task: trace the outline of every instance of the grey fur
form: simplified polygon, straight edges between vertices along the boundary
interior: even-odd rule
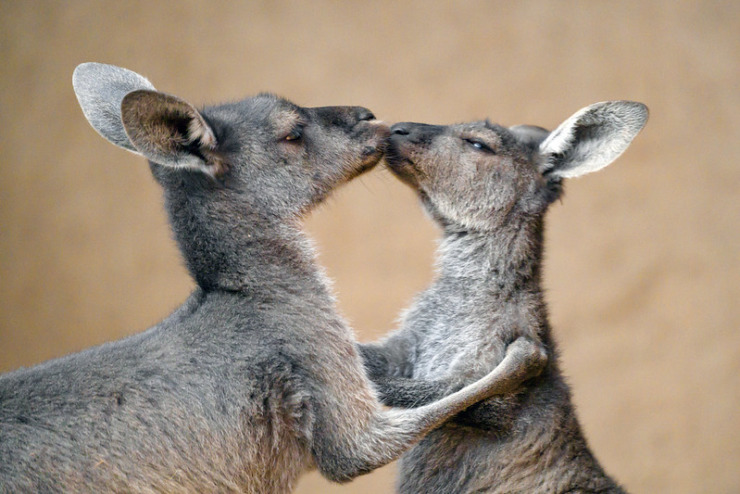
[[[541,264],[544,215],[549,205],[561,195],[561,179],[601,169],[621,154],[646,123],[648,113],[644,104],[628,102],[604,102],[583,109],[551,133],[534,126],[503,127],[483,122],[446,126],[405,123],[393,125],[387,156],[390,169],[400,178],[418,191],[425,207],[445,231],[438,254],[438,277],[405,314],[402,327],[377,344],[363,345],[362,351],[369,374],[378,384],[384,403],[395,406],[415,406],[431,401],[475,379],[502,359],[512,341],[541,346],[548,358],[545,370],[509,395],[496,397],[473,407],[432,433],[401,457],[399,491],[407,494],[624,492],[605,473],[589,449],[575,415],[568,388],[560,371],[541,286]]]
[[[389,129],[360,107],[303,108],[268,94],[199,111],[180,99],[154,91],[149,81],[127,70],[100,64],[84,64],[75,71],[74,86],[84,113],[99,133],[115,144],[148,157],[153,174],[163,188],[169,218],[187,266],[198,286],[188,300],[163,322],[137,335],[0,377],[0,492],[220,492],[283,493],[291,491],[300,473],[317,467],[328,479],[343,482],[392,461],[433,428],[476,401],[512,390],[511,372],[518,372],[527,349],[513,349],[511,357],[481,380],[430,405],[411,410],[382,408],[366,375],[351,330],[337,312],[326,277],[316,263],[313,248],[300,227],[300,219],[336,187],[375,165],[382,155]]]

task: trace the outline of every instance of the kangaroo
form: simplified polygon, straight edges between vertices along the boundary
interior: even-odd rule
[[[361,346],[369,375],[377,384],[381,398],[387,405],[412,407],[429,403],[475,379],[504,358],[510,342],[524,339],[546,351],[547,362],[544,371],[507,395],[494,397],[467,410],[428,436],[401,457],[398,490],[406,494],[623,492],[616,482],[607,476],[587,445],[574,411],[569,391],[559,368],[556,347],[548,321],[541,282],[544,215],[549,205],[562,195],[562,180],[598,170],[610,164],[625,150],[647,121],[648,109],[640,103],[617,101],[594,104],[577,112],[551,133],[534,126],[503,127],[486,121],[446,126],[405,123],[393,124],[386,159],[391,172],[418,192],[424,207],[444,231],[438,254],[438,275],[431,287],[421,293],[404,315],[401,328],[377,343]]]
[[[390,129],[362,107],[303,108],[270,93],[200,110],[179,98],[157,91],[146,78],[120,67],[90,63],[77,66],[72,82],[82,110],[94,129],[112,143],[147,158],[153,175],[162,187],[169,219],[187,268],[198,285],[187,301],[162,322],[138,335],[0,376],[0,492],[210,492],[289,493],[301,473],[316,468],[330,480],[344,482],[394,460],[429,431],[468,406],[493,394],[511,392],[512,376],[526,362],[536,373],[545,363],[524,344],[515,345],[503,362],[479,382],[415,410],[383,409],[365,372],[351,329],[337,313],[328,282],[301,227],[301,218],[337,187],[374,166],[381,159]]]

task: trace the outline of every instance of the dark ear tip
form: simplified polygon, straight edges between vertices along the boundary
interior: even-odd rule
[[[136,124],[142,115],[142,111],[152,107],[152,94],[157,92],[146,89],[137,89],[124,95],[120,103],[120,109],[121,119],[125,129],[130,138],[131,127]]]
[[[137,89],[126,94],[120,102],[120,111],[124,127],[129,135],[133,127],[141,127],[144,121],[153,119],[159,121],[189,120],[200,117],[197,110],[191,105],[178,97],[152,89]]]
[[[121,101],[121,107],[122,109],[131,105],[139,102],[143,100],[150,100],[154,94],[158,94],[158,91],[154,90],[146,89],[139,89],[131,91],[125,94]]]

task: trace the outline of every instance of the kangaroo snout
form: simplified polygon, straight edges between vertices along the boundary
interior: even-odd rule
[[[443,126],[409,122],[403,122],[392,125],[391,127],[391,135],[397,139],[404,139],[416,144],[422,144],[429,143],[437,135],[441,134],[444,130]]]
[[[348,130],[352,130],[360,123],[375,120],[375,116],[372,111],[366,108],[357,106],[328,106],[326,107],[316,107],[309,110],[315,114],[318,121],[326,125],[342,127]]]
[[[392,125],[390,130],[392,135],[408,136],[410,132],[409,128],[411,124],[405,123],[397,123]]]
[[[387,124],[377,119],[369,110],[360,107],[356,107],[356,114],[359,121],[355,124],[352,130],[352,136],[362,142],[363,146],[360,152],[359,166],[350,173],[348,179],[354,178],[368,171],[376,166],[386,153],[390,130]]]
[[[424,154],[431,144],[435,137],[443,133],[445,128],[441,126],[409,122],[402,122],[391,125],[388,146],[386,153],[386,159],[389,169],[400,179],[413,187],[417,186],[417,176],[420,171],[417,157]]]
[[[361,107],[355,107],[354,110],[356,113],[358,121],[366,121],[375,120],[376,118],[375,116],[369,109]]]

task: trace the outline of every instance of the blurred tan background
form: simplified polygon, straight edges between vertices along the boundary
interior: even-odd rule
[[[740,493],[740,89],[740,3],[731,1],[519,2],[266,2],[30,1],[0,3],[0,372],[28,365],[137,332],[156,323],[182,302],[193,287],[170,237],[158,190],[143,159],[108,145],[85,121],[72,91],[71,74],[78,62],[97,61],[121,65],[148,76],[158,88],[200,105],[237,99],[269,89],[304,105],[362,104],[384,119],[448,123],[488,117],[502,124],[532,123],[552,128],[584,105],[607,99],[635,99],[649,104],[652,119],[624,156],[609,169],[568,184],[566,199],[553,207],[548,223],[546,281],[553,323],[584,428],[597,457],[630,491],[646,493]],[[309,221],[344,311],[362,340],[374,340],[393,327],[398,312],[431,280],[435,230],[422,214],[412,194],[380,168],[343,189]],[[298,493],[376,493],[392,491],[393,465],[344,486],[332,486],[314,473],[302,479]]]

